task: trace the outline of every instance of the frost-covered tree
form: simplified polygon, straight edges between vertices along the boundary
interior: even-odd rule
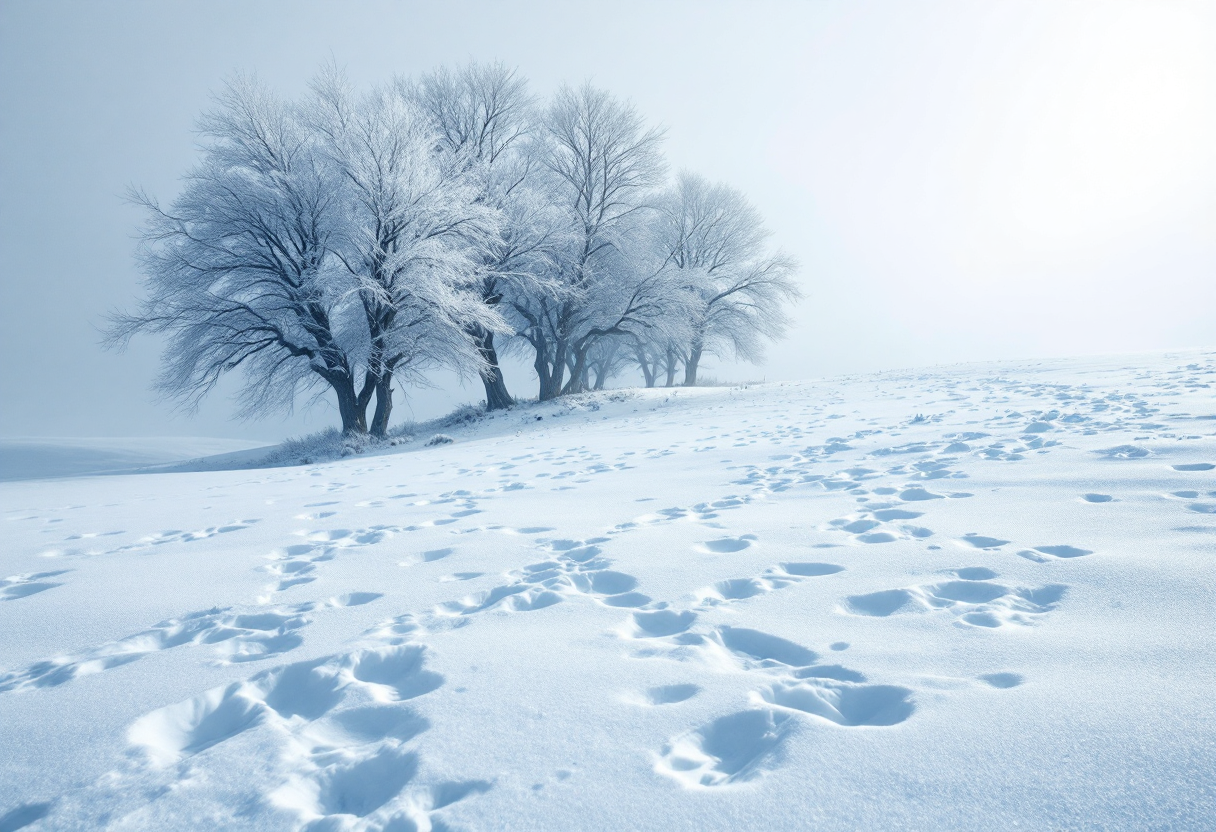
[[[653,333],[632,340],[631,347],[633,361],[642,372],[646,388],[654,388],[663,378],[667,387],[674,386],[676,374],[688,351],[688,339],[691,334],[691,326],[697,315],[697,307],[693,304],[691,309],[686,313],[685,326],[678,341],[672,337],[671,330]]]
[[[793,258],[767,249],[768,232],[758,212],[740,192],[724,185],[715,185],[694,174],[684,172],[659,202],[663,222],[658,228],[673,267],[682,272],[687,291],[697,299],[691,323],[691,335],[682,356],[686,385],[695,385],[700,358],[706,353],[757,362],[763,358],[763,340],[782,338],[789,322],[784,308],[802,295],[793,279],[797,267]]]
[[[417,88],[417,99],[437,133],[442,147],[480,183],[478,201],[498,211],[497,235],[475,251],[479,270],[470,278],[484,305],[499,308],[505,299],[548,292],[548,257],[561,230],[554,209],[537,190],[535,156],[529,150],[530,133],[534,125],[533,103],[525,81],[502,63],[483,64],[471,63],[454,71],[442,68],[423,76]],[[470,320],[467,328],[484,362],[482,376],[488,410],[501,409],[513,404],[501,371],[494,330]]]
[[[560,89],[546,109],[537,113],[523,81],[501,64],[470,65],[355,93],[336,69],[323,72],[302,104],[286,104],[248,79],[232,82],[202,121],[203,156],[169,210],[140,192],[134,198],[149,211],[140,250],[149,295],[136,313],[114,316],[109,337],[118,346],[140,331],[167,334],[170,343],[157,387],[192,407],[231,369],[244,371],[243,414],[290,406],[300,393],[334,391],[344,431],[387,435],[395,382],[423,383],[425,372],[441,366],[482,377],[488,409],[510,406],[495,337],[509,334],[506,348],[530,349],[542,400],[602,386],[634,356],[651,386],[664,374],[670,387],[681,364],[690,385],[705,352],[758,360],[761,340],[780,336],[786,324],[783,305],[797,297],[792,260],[766,251],[766,233],[755,211],[738,192],[685,173],[662,195],[661,131],[647,126],[633,107],[590,85]]]
[[[549,201],[563,213],[565,237],[550,263],[550,289],[519,296],[512,305],[522,324],[519,331],[532,347],[542,400],[587,388],[587,353],[600,338],[631,335],[662,324],[684,300],[673,289],[641,221],[652,189],[661,181],[664,165],[659,150],[662,132],[646,126],[633,107],[586,83],[578,89],[564,87],[557,93],[541,120],[538,151]]]
[[[498,210],[485,202],[478,172],[462,164],[459,156],[439,151],[440,135],[419,104],[415,88],[404,80],[357,97],[336,71],[328,71],[315,82],[308,112],[333,167],[340,173],[341,187],[335,192],[341,210],[340,233],[334,239],[335,254],[347,270],[364,313],[368,336],[367,368],[375,384],[377,405],[370,429],[375,437],[387,434],[395,378],[419,381],[426,370],[442,366],[465,372],[483,372],[486,365],[471,331],[507,331],[501,317],[483,302],[474,285],[485,260],[485,253],[498,237]]]
[[[630,364],[630,355],[625,343],[627,339],[620,337],[610,337],[599,340],[589,349],[586,362],[588,369],[589,388],[595,390],[603,390],[607,382]]]
[[[169,337],[156,389],[189,407],[195,407],[227,371],[243,370],[242,415],[251,416],[275,407],[290,407],[298,394],[321,385],[333,389],[345,431],[363,432],[374,379],[367,373],[365,325],[350,301],[351,285],[331,255],[340,226],[337,179],[295,111],[249,78],[237,78],[217,98],[217,106],[200,120],[203,159],[188,175],[182,192],[168,210],[140,191],[133,198],[149,212],[138,253],[149,294],[135,313],[112,315],[108,343],[122,347],[137,332],[163,333]]]

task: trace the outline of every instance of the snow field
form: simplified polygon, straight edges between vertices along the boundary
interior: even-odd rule
[[[510,829],[1204,828],[1216,809],[1212,562],[1216,549],[1215,355],[1195,354],[976,366],[739,389],[650,390],[519,410],[455,432],[450,445],[302,467],[2,484],[7,549],[0,556],[0,711],[0,828]]]

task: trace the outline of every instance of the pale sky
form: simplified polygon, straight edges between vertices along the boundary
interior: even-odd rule
[[[478,58],[513,64],[543,96],[563,81],[594,80],[667,128],[667,156],[673,169],[686,167],[744,190],[766,217],[777,243],[801,260],[805,300],[793,312],[798,325],[759,368],[709,361],[705,374],[729,379],[791,379],[966,361],[1130,352],[1216,345],[1216,2],[1088,2],[989,2],[589,3],[3,2],[0,15],[0,436],[211,435],[273,440],[338,423],[333,408],[251,423],[231,422],[232,403],[219,391],[194,418],[174,414],[148,392],[160,346],[147,338],[122,355],[99,350],[97,328],[106,309],[133,306],[141,280],[131,258],[139,215],[120,198],[132,183],[170,202],[197,154],[193,124],[228,75],[251,71],[287,95],[299,92],[331,56],[361,85]],[[438,377],[439,390],[414,390],[395,415],[429,417],[482,396],[481,386]],[[515,395],[535,396],[535,380],[521,364],[507,369],[507,384]]]

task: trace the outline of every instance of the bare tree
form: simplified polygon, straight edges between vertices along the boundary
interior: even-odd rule
[[[532,345],[541,401],[585,388],[587,352],[599,337],[628,334],[635,328],[644,327],[663,313],[666,279],[635,259],[629,234],[638,230],[638,214],[648,209],[644,198],[660,180],[664,166],[658,149],[663,134],[656,128],[647,129],[634,108],[587,84],[575,90],[564,86],[557,94],[543,117],[540,152],[550,198],[565,214],[567,242],[552,262],[553,291],[535,291],[513,301],[514,310],[522,320],[521,335]],[[569,367],[569,380],[562,384]]]
[[[497,238],[498,212],[479,198],[481,191],[478,179],[453,155],[434,152],[439,139],[433,125],[417,105],[415,90],[405,80],[357,98],[333,69],[316,81],[309,114],[334,167],[342,174],[342,232],[334,248],[354,282],[365,317],[369,339],[368,372],[375,384],[377,404],[370,430],[374,436],[385,436],[391,411],[394,378],[420,380],[424,370],[439,366],[482,373],[486,365],[470,331],[507,331],[500,315],[483,303],[470,278],[478,275],[488,247]]]
[[[631,348],[635,362],[643,374],[645,388],[654,388],[656,380],[659,369],[659,361],[657,353],[653,348],[654,346],[650,341],[635,337],[631,342]]]
[[[665,387],[674,387],[676,374],[687,357],[689,340],[692,336],[692,326],[699,316],[698,295],[688,294],[691,301],[680,322],[684,324],[677,333],[669,326],[634,339],[632,343],[632,361],[642,372],[646,388],[656,387],[661,379],[665,379]],[[689,287],[682,286],[686,293]]]
[[[156,387],[191,408],[231,369],[244,371],[243,415],[291,405],[301,392],[334,390],[345,431],[387,435],[395,382],[421,382],[432,367],[480,374],[489,410],[510,405],[494,337],[505,334],[531,349],[542,400],[602,386],[634,355],[651,387],[663,376],[671,387],[682,364],[687,384],[695,384],[699,361],[707,353],[759,360],[762,339],[780,337],[787,323],[783,306],[799,296],[790,258],[766,251],[767,230],[741,193],[686,173],[664,194],[654,192],[662,180],[661,131],[646,126],[633,107],[589,85],[561,89],[541,116],[535,115],[523,81],[501,64],[471,65],[355,94],[335,68],[322,73],[303,105],[288,105],[245,78],[230,83],[201,123],[203,158],[168,211],[141,192],[133,197],[149,211],[140,250],[149,295],[136,313],[113,315],[108,342],[121,347],[137,332],[167,333],[170,345]],[[377,408],[369,425],[366,413],[374,394]]]
[[[528,152],[529,131],[533,124],[533,102],[524,80],[502,63],[483,64],[471,63],[454,71],[442,68],[423,76],[417,88],[417,98],[438,134],[443,148],[481,182],[479,201],[499,211],[498,236],[487,246],[477,249],[479,272],[473,277],[474,287],[485,305],[497,308],[507,297],[529,292],[547,292],[545,267],[537,264],[548,253],[557,231],[551,207],[538,198],[532,187],[535,172],[534,155]],[[482,375],[488,411],[508,407],[513,403],[502,375],[494,331],[471,320],[468,330],[485,364]]]
[[[275,407],[291,407],[297,394],[323,383],[334,391],[345,432],[366,432],[366,409],[373,384],[366,372],[366,333],[361,319],[350,306],[349,284],[335,268],[332,253],[336,230],[335,179],[325,159],[320,157],[296,113],[249,78],[236,78],[217,98],[217,107],[202,118],[203,160],[189,173],[183,191],[167,211],[141,191],[132,197],[149,211],[138,254],[149,294],[134,314],[112,314],[107,343],[121,348],[138,332],[165,333],[169,339],[156,389],[192,409],[230,370],[243,369],[242,414],[248,417]]]
[[[619,337],[608,337],[599,340],[588,350],[587,365],[589,373],[594,373],[594,382],[590,385],[590,389],[597,390],[603,390],[608,381],[615,376],[630,363],[630,356],[625,344],[625,338]]]
[[[660,202],[664,222],[660,231],[673,266],[685,275],[686,290],[697,298],[697,308],[691,323],[692,333],[682,358],[685,369],[684,385],[695,385],[700,360],[705,353],[724,355],[755,362],[763,358],[763,339],[779,339],[789,325],[784,306],[802,296],[794,280],[797,262],[780,252],[771,253],[765,248],[769,235],[758,212],[740,192],[724,185],[712,185],[696,174],[683,172]]]

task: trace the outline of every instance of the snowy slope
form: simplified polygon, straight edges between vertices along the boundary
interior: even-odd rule
[[[454,444],[301,467],[2,483],[4,543],[0,563],[0,830],[29,829],[961,829],[1211,829],[1216,812],[1216,352],[975,366],[748,388],[619,392],[523,409],[456,431]]]
[[[0,440],[0,481],[5,481],[109,473],[124,473],[149,466],[177,463],[220,454],[231,455],[258,448],[262,443],[235,440],[189,437],[99,438],[67,438],[19,437]]]

